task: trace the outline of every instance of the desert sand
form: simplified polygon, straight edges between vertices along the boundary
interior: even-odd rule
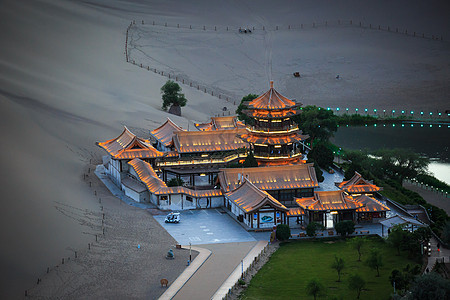
[[[365,2],[349,0],[338,3],[334,1],[204,1],[101,1],[4,0],[0,4],[0,67],[1,140],[2,190],[0,270],[1,297],[20,298],[24,290],[34,286],[47,267],[59,264],[62,257],[69,257],[94,240],[95,229],[89,226],[89,217],[101,212],[97,198],[82,179],[91,158],[99,162],[102,153],[94,143],[119,135],[124,124],[143,133],[158,126],[170,115],[160,110],[161,98],[159,90],[167,78],[127,63],[124,54],[125,31],[131,20],[145,20],[146,44],[140,44],[151,66],[169,70],[238,98],[245,94],[263,92],[268,86],[268,80],[273,79],[279,91],[306,104],[351,106],[357,103],[406,106],[432,110],[448,108],[449,61],[448,48],[449,33],[448,4],[444,1],[387,1]],[[240,36],[236,32],[212,31],[182,34],[186,31],[160,27],[154,32],[147,22],[151,22],[214,27],[264,26],[269,27],[350,19],[442,36],[444,42],[400,36],[390,33],[335,26],[292,32],[286,30],[258,32],[251,36]],[[233,110],[231,104],[183,84],[188,103],[181,117],[170,116],[172,120],[185,128],[192,128],[194,121],[206,121],[211,115],[220,114],[224,105]],[[305,76],[299,81],[289,76],[294,71],[300,71]],[[336,82],[335,74],[341,74],[343,80]]]

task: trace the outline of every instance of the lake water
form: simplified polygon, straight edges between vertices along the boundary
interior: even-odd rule
[[[427,156],[432,159],[428,169],[437,178],[450,185],[450,126],[447,124],[402,123],[404,124],[385,124],[385,125],[353,127],[340,126],[332,141],[337,145],[347,149],[358,150],[364,149],[375,150],[385,148],[406,148]]]

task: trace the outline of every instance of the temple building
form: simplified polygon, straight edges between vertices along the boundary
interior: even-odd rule
[[[298,162],[302,159],[302,142],[310,136],[303,135],[297,124],[291,118],[299,113],[299,107],[303,105],[285,97],[275,90],[271,81],[269,90],[265,93],[255,99],[243,104],[248,108],[242,111],[251,118],[251,124],[246,124],[246,132],[239,137],[249,144],[254,155],[260,165],[269,165],[290,164]]]
[[[247,103],[244,112],[252,120],[245,125],[234,116],[212,118],[209,123],[195,124],[196,130],[188,132],[168,118],[164,124],[149,132],[150,139],[139,138],[126,127],[118,137],[104,142],[97,142],[98,146],[107,152],[103,162],[104,169],[113,182],[130,198],[138,202],[152,203],[161,210],[179,210],[213,208],[222,207],[233,215],[249,229],[270,228],[279,224],[287,224],[291,226],[302,226],[312,222],[319,222],[330,228],[338,221],[349,220],[357,222],[376,222],[386,217],[387,207],[375,198],[375,193],[382,190],[356,173],[350,180],[335,184],[340,191],[315,191],[319,186],[313,163],[303,161],[303,143],[307,138],[292,119],[299,111],[301,104],[285,97],[275,90],[272,81],[267,92]],[[251,152],[258,163],[258,167],[240,167]]]
[[[312,197],[314,193],[314,189],[319,187],[313,164],[310,163],[306,164],[299,164],[276,166],[245,168],[231,168],[221,169],[218,177],[220,186],[224,192],[229,192],[238,188],[245,179],[260,189],[268,193],[284,205],[289,207],[296,206],[295,198],[306,197]]]

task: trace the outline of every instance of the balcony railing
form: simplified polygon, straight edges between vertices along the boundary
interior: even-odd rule
[[[247,128],[250,132],[254,133],[273,134],[277,134],[293,132],[299,130],[299,129],[298,125],[290,125],[292,126],[288,126],[281,128],[263,128],[252,126],[248,126]]]

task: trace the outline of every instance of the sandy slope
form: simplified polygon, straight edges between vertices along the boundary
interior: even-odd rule
[[[99,0],[88,1],[7,0],[0,2],[0,93],[2,140],[1,147],[2,191],[0,268],[1,294],[20,296],[48,266],[56,265],[62,257],[72,255],[74,250],[85,248],[88,241],[92,241],[94,229],[87,223],[89,214],[98,212],[99,206],[88,187],[82,181],[83,169],[91,157],[104,154],[94,146],[94,141],[112,138],[119,133],[123,124],[133,127],[153,129],[169,115],[160,110],[160,88],[167,79],[138,68],[125,62],[123,53],[125,29],[131,19],[198,25],[283,25],[333,19],[355,19],[442,35],[448,40],[449,20],[445,18],[448,11],[443,2],[379,1],[373,2],[349,1],[342,2],[330,1],[214,1],[198,0],[194,1],[138,0],[128,2]],[[191,68],[190,64],[175,66],[187,76],[198,77],[205,70],[218,70],[206,76],[213,83],[229,76],[232,80],[221,88],[236,94],[251,92],[246,90],[245,83],[254,84],[256,91],[264,90],[270,77],[270,66],[268,58],[272,57],[272,71],[277,77],[277,66],[290,67],[281,58],[284,53],[274,47],[272,52],[255,55],[265,61],[256,63],[257,73],[249,70],[238,89],[233,91],[235,77],[241,74],[240,59],[225,69],[214,56],[202,69]],[[184,87],[189,104],[183,111],[184,118],[170,117],[176,122],[186,128],[189,120],[206,120],[209,116],[220,112],[225,103],[196,90]],[[288,96],[306,97],[288,81],[278,77]],[[272,36],[268,43],[283,43],[291,37]],[[308,35],[312,42],[320,43],[324,42],[313,35]],[[171,61],[171,57],[161,52],[161,60]],[[329,31],[337,40],[341,32]],[[224,52],[233,58],[233,47]],[[320,92],[320,84],[309,93]],[[310,52],[318,50],[311,47],[304,50]],[[310,60],[311,69],[316,61]],[[253,65],[243,65],[250,70]]]

